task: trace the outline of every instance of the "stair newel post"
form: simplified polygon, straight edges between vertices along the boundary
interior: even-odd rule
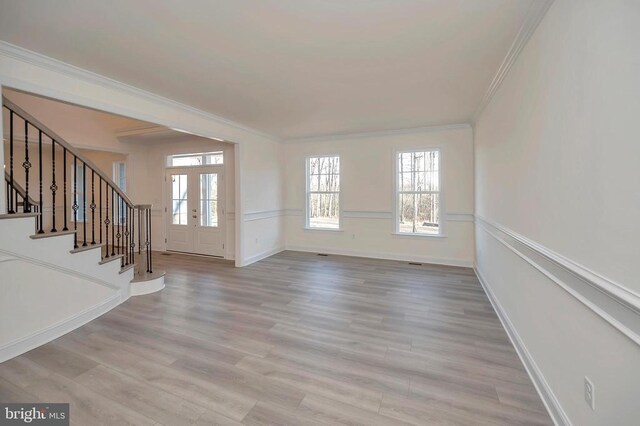
[[[103,225],[102,212],[102,178],[103,177],[99,176],[99,203],[98,207],[99,213],[99,243],[102,244],[103,240],[102,223]]]
[[[51,139],[51,143],[52,167],[52,183],[50,188],[52,195],[52,227],[50,232],[57,232],[56,227],[56,194],[57,190],[56,179],[56,165],[55,144],[55,140]]]
[[[74,218],[74,249],[78,249],[77,238],[77,222],[78,218],[77,216],[79,205],[78,206],[77,193],[77,158],[74,154],[73,161],[73,198],[74,202],[72,206]]]
[[[140,207],[137,208],[138,224],[138,254],[141,255],[142,253],[141,235],[142,233],[142,212],[140,208]]]
[[[147,213],[147,238],[148,242],[147,244],[148,266],[148,272],[151,273],[152,271],[152,248],[151,243],[152,245],[151,226],[151,209],[149,206],[146,211]]]
[[[116,236],[118,240],[118,245],[117,249],[119,255],[123,255],[121,258],[121,267],[124,267],[125,263],[125,258],[124,253],[122,248],[122,244],[124,239],[123,230],[123,208],[122,210],[123,201],[120,195],[118,195],[118,232]]]
[[[131,263],[135,263],[135,249],[134,251],[135,245],[135,209],[132,205],[130,208],[131,231],[130,251],[131,255]]]
[[[23,212],[27,213],[31,212],[31,206],[29,200],[29,171],[31,167],[31,163],[29,157],[29,140],[28,129],[29,125],[28,121],[24,120],[25,138],[25,159],[22,165],[25,171],[25,196],[23,200]]]
[[[124,226],[125,228],[123,242],[123,249],[125,257],[125,263],[127,266],[130,262],[129,255],[129,214],[128,205],[123,201],[123,205],[124,219],[125,223]]]
[[[112,213],[111,215],[112,227],[112,245],[111,256],[115,256],[115,229],[116,225],[115,218],[115,211],[116,207],[115,202],[115,192],[113,188],[111,188]]]
[[[9,181],[9,185],[11,189],[8,193],[10,194],[8,206],[8,213],[12,214],[16,212],[18,206],[14,206],[14,198],[13,194],[14,184],[14,112],[10,110],[10,119],[9,130],[10,134],[9,141],[9,166],[10,164],[9,171],[10,178]]]
[[[68,208],[67,185],[67,151],[65,147],[63,147],[63,221],[64,225],[63,227],[63,231],[68,231],[68,213],[67,208]]]
[[[95,236],[95,211],[96,207],[95,200],[95,172],[92,168],[91,175],[91,202],[90,206],[91,212],[91,234],[92,238],[91,245],[96,245]]]
[[[82,215],[83,223],[83,242],[82,246],[85,247],[87,246],[87,208],[86,210],[87,205],[87,201],[86,197],[87,197],[86,191],[87,187],[86,183],[87,177],[86,168],[86,164],[83,160],[82,171],[83,169],[82,178],[82,189],[83,201],[82,199],[83,205]]]
[[[105,226],[105,238],[106,242],[105,247],[106,249],[105,254],[105,258],[110,258],[109,247],[109,226],[110,222],[109,217],[109,203],[108,184],[109,183],[105,182],[105,218],[104,222]]]
[[[38,208],[39,216],[39,228],[38,233],[40,234],[44,233],[43,226],[43,178],[42,173],[43,175],[42,142],[42,132],[43,131],[39,130],[39,210]]]
[[[145,232],[145,248],[146,268],[146,272],[150,272],[149,252],[150,246],[149,237],[148,220],[148,216],[146,208],[146,206],[143,214],[144,218]]]

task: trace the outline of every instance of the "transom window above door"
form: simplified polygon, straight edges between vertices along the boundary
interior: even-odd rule
[[[171,155],[167,157],[167,167],[184,167],[210,165],[221,165],[224,161],[224,156],[222,151],[216,151],[218,152],[197,153],[183,154]]]

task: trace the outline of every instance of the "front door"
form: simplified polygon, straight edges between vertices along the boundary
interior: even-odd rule
[[[224,244],[226,240],[222,218],[224,213],[223,203],[224,203],[222,166],[213,166],[174,168],[169,169],[167,173],[168,192],[167,221],[167,250],[215,256],[224,256]]]

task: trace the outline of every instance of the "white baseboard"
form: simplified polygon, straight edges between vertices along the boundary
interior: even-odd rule
[[[64,335],[102,315],[115,307],[124,301],[119,291],[104,301],[79,313],[46,328],[14,341],[8,343],[0,347],[0,363],[20,355]]]
[[[286,250],[317,253],[324,253],[328,254],[379,259],[412,262],[416,262],[451,266],[466,267],[473,268],[473,261],[460,259],[423,256],[382,252],[371,252],[360,250],[343,249],[339,248],[313,247],[290,245],[286,245]]]
[[[280,253],[286,249],[283,247],[276,247],[271,249],[257,254],[252,256],[245,259],[242,265],[244,267],[274,255]]]
[[[475,265],[474,270],[486,294],[505,330],[509,338],[524,366],[555,425],[562,426],[570,426],[571,422],[553,392],[526,346],[498,300],[495,296],[483,275]]]

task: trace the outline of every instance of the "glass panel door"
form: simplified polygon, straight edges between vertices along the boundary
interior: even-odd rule
[[[177,174],[175,175],[171,175],[172,182],[171,199],[171,206],[172,210],[171,221],[173,225],[188,225],[188,183],[187,174]]]
[[[204,227],[218,227],[218,173],[200,173],[200,205],[201,209],[200,216],[200,225]]]

